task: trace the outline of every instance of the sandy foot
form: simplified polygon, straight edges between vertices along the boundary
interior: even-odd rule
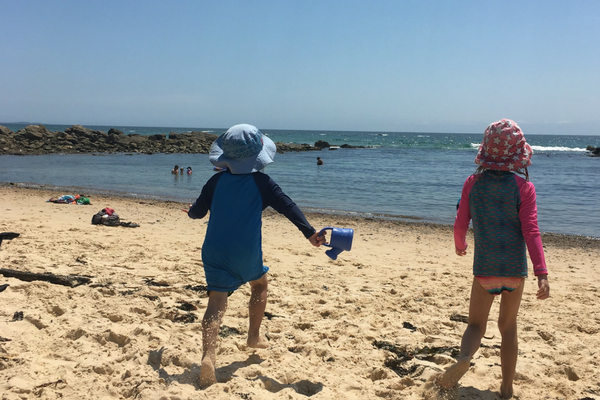
[[[248,347],[253,348],[266,349],[270,347],[270,346],[267,339],[266,338],[262,336],[258,336],[257,338],[251,338],[249,335],[247,342]]]
[[[209,357],[205,357],[201,363],[200,378],[200,387],[203,389],[208,387],[216,383],[217,383],[215,372],[215,366]]]
[[[426,400],[460,400],[460,393],[458,385],[455,386],[449,389],[444,388],[438,384],[438,381],[443,374],[439,374],[433,376],[427,381],[423,387],[423,398]]]
[[[458,360],[455,364],[451,366],[442,374],[436,379],[437,384],[442,387],[448,389],[455,387],[463,376],[468,370],[470,366],[470,359],[461,359],[463,360]]]

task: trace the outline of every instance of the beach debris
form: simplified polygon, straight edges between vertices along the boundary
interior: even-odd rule
[[[183,311],[188,311],[197,310],[197,307],[194,305],[188,302],[182,301],[181,300],[177,302],[181,304],[177,306],[177,308]]]
[[[20,235],[19,233],[9,232],[1,232],[0,235],[0,245],[1,245],[3,240],[11,240],[19,236]]]
[[[169,319],[174,322],[188,323],[192,323],[196,321],[198,318],[198,316],[191,312],[187,312],[184,314],[180,313],[179,310],[175,309],[177,310],[172,310],[168,311],[165,315],[165,318]]]
[[[12,339],[6,338],[0,336],[0,342],[5,342],[12,341]]]
[[[268,320],[272,320],[272,318],[285,318],[282,316],[273,314],[269,312],[265,311],[264,314],[264,315]]]
[[[190,285],[188,285],[184,287],[185,289],[190,290],[197,292],[207,292],[208,290],[206,285],[198,285],[194,286]]]
[[[55,385],[55,386],[61,383],[66,383],[64,380],[60,379],[59,380],[52,382],[50,382],[35,386],[34,390],[35,389],[37,389],[50,386]]]
[[[468,323],[468,316],[462,315],[457,313],[453,313],[452,315],[451,313],[450,320],[453,321],[467,323]]]
[[[144,282],[149,286],[166,287],[170,286],[167,282],[163,281],[155,281],[154,278],[143,278]]]
[[[225,326],[226,325],[222,325],[220,328],[219,332],[219,336],[223,338],[234,335],[240,335],[241,333],[237,328]]]
[[[405,346],[400,346],[384,341],[378,341],[376,340],[371,343],[375,347],[389,352],[384,362],[384,366],[392,370],[401,377],[415,373],[419,368],[418,364],[407,365],[408,362],[415,359],[422,360],[431,361],[436,354],[447,354],[456,359],[461,351],[458,347],[431,347],[427,346],[410,350]]]
[[[411,374],[417,371],[418,365],[414,364],[406,369],[404,366],[406,362],[397,358],[388,356],[384,362],[384,366],[390,369],[395,372],[398,376],[403,377]]]
[[[53,389],[63,389],[67,386],[67,382],[66,381],[62,379],[58,379],[57,381],[41,384],[34,387],[32,392],[38,398],[42,396],[44,392],[44,389],[53,386]]]
[[[0,292],[2,292],[10,285],[8,284],[4,284],[0,285]]]
[[[75,287],[83,284],[87,284],[91,282],[90,276],[70,275],[57,275],[50,273],[45,273],[41,274],[2,268],[0,268],[0,273],[6,277],[12,277],[20,280],[29,282],[34,281],[44,281],[55,284],[58,284],[71,287]]]
[[[302,346],[291,346],[293,347],[288,347],[288,351],[294,353],[301,353],[304,349],[304,347]]]
[[[417,330],[417,327],[408,322],[403,322],[403,328],[408,329],[414,332],[415,331]]]
[[[18,311],[16,312],[15,312],[11,321],[11,322],[22,321],[24,317],[23,311]]]

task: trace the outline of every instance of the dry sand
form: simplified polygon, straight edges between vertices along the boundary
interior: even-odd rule
[[[0,245],[0,268],[39,273],[90,275],[92,283],[71,287],[40,281],[28,282],[0,275],[0,284],[10,284],[0,295],[0,399],[309,399],[422,399],[427,379],[450,363],[466,326],[460,317],[468,314],[472,255],[461,258],[454,254],[451,227],[310,214],[307,219],[317,228],[330,225],[355,229],[353,249],[332,262],[324,253],[325,248],[314,248],[287,219],[266,210],[263,219],[263,245],[265,264],[271,268],[268,306],[263,328],[271,346],[264,351],[246,348],[248,286],[243,287],[230,297],[219,345],[217,368],[218,383],[203,391],[197,387],[202,336],[199,322],[207,303],[206,293],[198,288],[205,284],[200,253],[207,220],[189,220],[179,203],[92,196],[92,206],[49,204],[46,199],[70,193],[0,186],[0,232],[18,232],[21,236]],[[537,284],[533,276],[528,278],[519,318],[520,353],[515,390],[518,399],[600,399],[600,318],[598,302],[599,241],[556,235],[543,236],[550,275],[551,298],[542,302],[535,299]],[[498,301],[493,306],[486,337],[461,385],[461,399],[496,399],[500,381],[499,335],[496,324]],[[92,215],[106,206],[114,208],[124,221],[139,222],[139,228],[91,226]]]

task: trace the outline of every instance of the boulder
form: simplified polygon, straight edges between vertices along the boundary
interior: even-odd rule
[[[316,142],[315,141],[314,147],[319,148],[319,149],[331,147],[329,143],[325,141],[320,140]]]
[[[21,134],[22,137],[31,141],[36,141],[43,140],[46,136],[50,136],[51,132],[43,125],[28,125]],[[20,130],[20,132],[24,130]]]
[[[8,128],[4,126],[0,125],[0,136],[4,135],[7,136],[13,134],[13,131]]]
[[[112,129],[109,129],[108,134],[111,135],[111,134],[116,135],[120,137],[124,137],[125,136],[124,132],[121,131],[114,128],[110,128]]]
[[[164,134],[156,134],[147,136],[148,140],[157,141],[162,141],[166,140],[166,137],[167,135],[163,133]]]

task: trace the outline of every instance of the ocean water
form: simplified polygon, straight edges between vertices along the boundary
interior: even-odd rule
[[[303,210],[353,214],[378,218],[402,219],[452,224],[464,180],[475,171],[474,158],[483,134],[303,131],[261,130],[276,142],[309,143],[324,140],[333,145],[352,144],[370,148],[327,150],[279,154],[265,170]],[[195,200],[205,182],[214,172],[206,154],[102,155],[66,155],[54,154],[38,156],[0,156],[0,181],[61,187],[66,194],[81,192],[91,196],[95,193],[115,193],[142,199],[161,199],[190,202]],[[535,152],[529,172],[531,181],[535,184],[538,197],[538,218],[541,231],[600,237],[600,158],[587,156],[585,149],[588,145],[600,147],[600,136],[548,135],[525,135]],[[148,134],[205,130],[222,133],[223,129],[197,128],[115,127],[126,133]],[[176,165],[193,168],[193,175],[171,175],[170,170]],[[46,125],[51,130],[63,130],[69,126]],[[2,124],[15,131],[25,125]],[[316,166],[317,155],[324,160],[324,165]],[[107,130],[112,127],[87,126],[92,129]],[[98,204],[98,209],[109,205]]]

